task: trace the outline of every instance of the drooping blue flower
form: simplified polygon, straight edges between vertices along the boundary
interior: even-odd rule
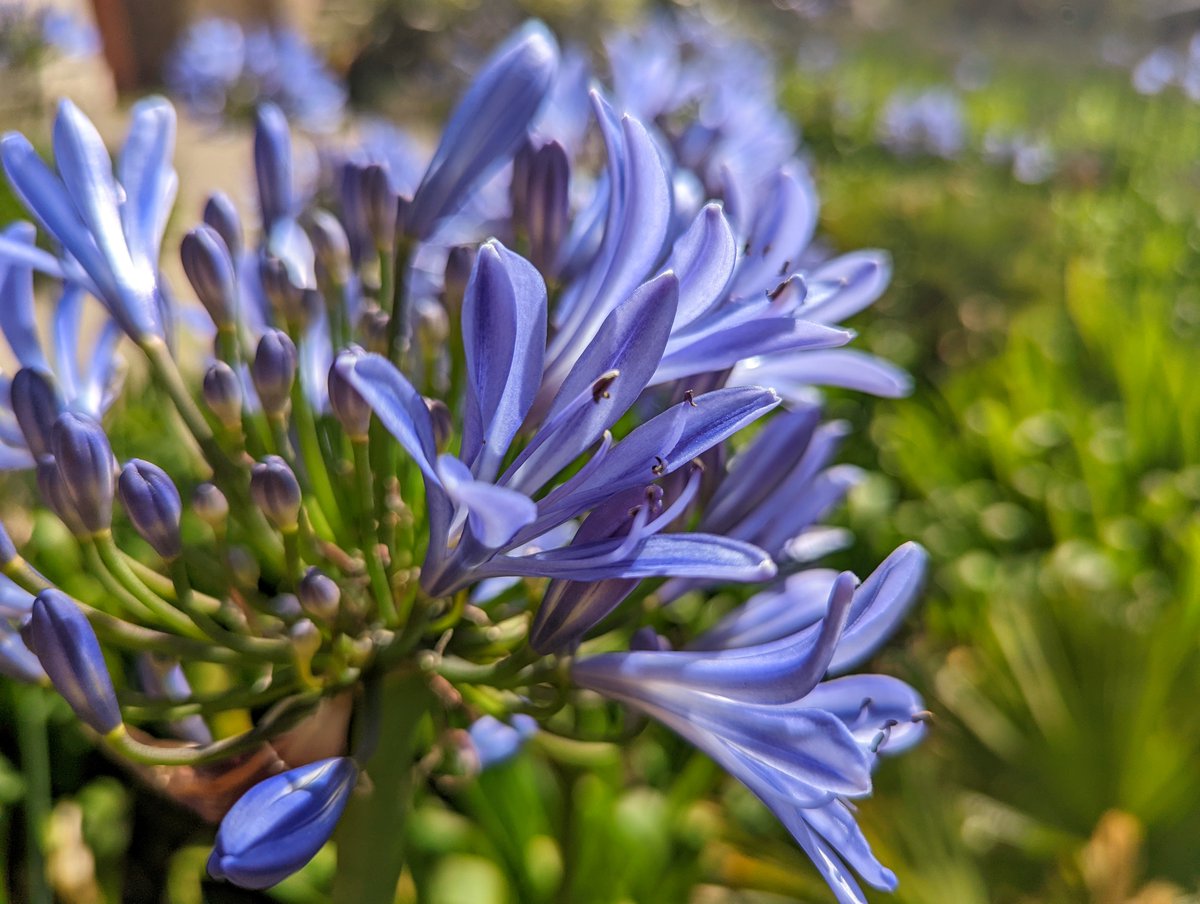
[[[104,736],[120,726],[122,719],[115,691],[99,643],[91,626],[74,601],[56,589],[48,589],[39,594],[33,604],[30,617],[22,630],[23,639],[28,647],[37,657],[56,689],[67,701],[80,719]]]
[[[922,701],[911,688],[898,680],[874,674],[825,679],[861,661],[892,631],[914,597],[925,563],[924,552],[912,544],[900,548],[860,587],[849,572],[795,586],[800,598],[754,600],[722,622],[706,640],[715,646],[695,652],[647,649],[582,658],[573,665],[574,682],[648,714],[702,749],[756,794],[780,819],[812,859],[842,904],[866,904],[850,868],[870,885],[891,891],[896,877],[877,862],[855,824],[847,801],[871,793],[871,769],[879,752],[897,753],[919,740],[924,731]]]
[[[278,883],[307,864],[332,835],[358,778],[358,766],[349,757],[336,757],[319,761],[280,773],[256,784],[237,801],[221,822],[207,868],[212,878],[223,879],[244,888],[263,889]]]

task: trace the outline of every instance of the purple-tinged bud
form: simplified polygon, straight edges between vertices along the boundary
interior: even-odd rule
[[[509,195],[512,221],[523,229],[528,220],[529,200],[529,181],[536,149],[531,139],[527,137],[514,155],[511,166],[511,177]]]
[[[30,618],[22,629],[23,638],[31,651],[36,655],[56,689],[68,702],[78,717],[102,735],[108,734],[120,726],[122,719],[114,688],[93,629],[75,602],[57,589],[46,589],[35,598]]]
[[[157,654],[143,654],[136,659],[137,674],[143,691],[152,699],[172,701],[176,703],[186,701],[192,694],[190,685],[178,660],[171,659]],[[210,744],[214,740],[207,724],[200,715],[194,714],[169,724],[175,737],[202,745]]]
[[[528,714],[515,714],[509,725],[489,715],[482,716],[469,727],[467,734],[469,744],[468,755],[476,771],[482,771],[512,759],[538,731],[538,723]]]
[[[448,254],[443,278],[443,303],[450,317],[457,321],[461,315],[463,301],[474,265],[476,250],[474,246],[459,245],[451,248]]]
[[[137,532],[164,559],[171,562],[182,553],[182,541],[180,533],[180,521],[182,513],[182,501],[178,490],[169,476],[158,466],[140,459],[132,459],[122,471],[117,485],[122,503]]]
[[[233,583],[244,588],[253,588],[257,586],[261,575],[259,564],[251,552],[243,546],[231,546],[226,557],[226,563]]]
[[[323,642],[320,630],[313,621],[308,618],[301,618],[292,625],[289,630],[289,635],[295,655],[301,660],[308,661],[319,651]]]
[[[0,622],[0,675],[23,683],[37,684],[47,680],[47,676],[39,660],[27,647],[19,634],[10,628],[7,623]]]
[[[342,285],[348,281],[352,268],[351,254],[349,240],[341,223],[331,212],[318,208],[309,215],[307,223],[307,233],[313,248],[319,277]]]
[[[351,440],[362,441],[367,437],[372,413],[371,409],[348,380],[348,376],[355,363],[364,356],[363,349],[353,346],[338,353],[330,369],[328,377],[328,394],[331,410]]]
[[[379,164],[371,164],[364,168],[362,176],[368,229],[374,241],[376,250],[380,253],[390,253],[394,245],[398,200],[397,194],[392,190],[387,170]]]
[[[204,376],[202,386],[202,393],[208,407],[225,428],[232,430],[241,427],[243,400],[241,382],[233,369],[223,361],[217,361],[209,367]]]
[[[76,510],[67,490],[56,461],[52,455],[47,455],[39,460],[36,467],[36,477],[40,493],[45,503],[59,518],[76,537],[83,537],[90,533],[84,525]]]
[[[242,232],[240,220],[237,210],[231,199],[225,193],[217,191],[211,194],[206,202],[203,213],[203,221],[220,235],[231,257],[237,256],[242,247]]]
[[[99,423],[86,415],[66,411],[57,418],[51,432],[51,447],[65,488],[84,527],[92,534],[111,528],[116,462],[107,437]]]
[[[295,320],[297,315],[303,311],[303,289],[294,284],[285,263],[277,257],[264,254],[259,261],[259,275],[264,294],[272,309],[286,320]]]
[[[673,647],[668,639],[647,626],[639,629],[633,634],[630,640],[630,649],[636,651],[670,651]]]
[[[260,340],[250,369],[253,382],[264,412],[269,416],[283,416],[288,408],[291,390],[296,376],[298,359],[296,346],[287,334],[279,330],[268,330]]]
[[[268,888],[296,872],[312,859],[333,833],[357,780],[358,768],[350,757],[336,757],[308,764],[273,776],[255,785],[238,800],[222,820],[207,867],[210,876],[250,889]]]
[[[259,106],[256,112],[254,143],[254,159],[260,210],[264,231],[268,232],[277,221],[291,215],[293,206],[292,189],[292,164],[291,137],[285,114],[271,102]]]
[[[358,328],[366,351],[378,354],[386,354],[388,343],[389,315],[378,307],[365,307],[359,319]]]
[[[192,495],[192,507],[198,517],[215,529],[224,525],[229,513],[229,504],[225,495],[218,487],[211,483],[206,482],[197,486]]]
[[[51,431],[54,421],[63,409],[63,401],[53,378],[45,372],[29,367],[19,369],[10,384],[10,401],[12,410],[30,451],[37,460],[51,454]]]
[[[198,298],[218,327],[229,328],[234,324],[237,302],[235,272],[233,262],[222,238],[212,227],[201,225],[194,228],[185,235],[180,246],[181,261],[185,272]]]
[[[302,499],[301,489],[294,474],[284,459],[276,455],[268,455],[252,467],[250,486],[251,495],[255,503],[269,520],[280,530],[286,533],[294,531],[298,528],[298,520]]]
[[[542,273],[553,273],[562,242],[566,234],[569,214],[569,188],[570,166],[566,152],[558,142],[552,141],[539,148],[533,156],[528,177],[528,203],[526,226],[529,238],[530,260]]]
[[[298,597],[294,594],[288,593],[283,593],[275,596],[269,602],[270,611],[281,619],[289,623],[294,622],[303,617],[304,612]]]
[[[453,417],[447,405],[442,400],[425,398],[425,404],[430,416],[436,448],[440,451],[445,450],[453,433]]]
[[[298,589],[298,597],[301,605],[308,614],[321,621],[330,622],[338,616],[341,594],[340,589],[335,581],[317,568],[311,567],[300,581]]]

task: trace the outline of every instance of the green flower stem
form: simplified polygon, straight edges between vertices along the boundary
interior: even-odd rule
[[[406,350],[406,324],[409,314],[409,300],[406,274],[414,243],[406,236],[399,235],[396,242],[394,259],[385,253],[380,256],[381,263],[389,277],[392,304],[387,332],[387,357],[403,371],[403,367]]]
[[[194,715],[206,716],[237,709],[251,709],[266,706],[297,692],[298,688],[292,682],[264,690],[241,688],[205,698],[195,698],[181,702],[151,699],[140,694],[123,694],[121,708],[126,719],[131,722],[154,721],[174,721]]]
[[[23,589],[30,593],[35,595],[54,586],[45,577],[38,572],[22,557],[18,555],[3,564],[2,573]]]
[[[303,468],[309,484],[319,506],[321,518],[317,523],[318,532],[324,531],[326,538],[334,538],[343,542],[348,540],[336,494],[318,432],[312,409],[304,396],[300,381],[296,380],[292,389],[292,416],[303,461]]]
[[[285,663],[291,660],[292,646],[287,640],[252,637],[229,631],[222,627],[205,612],[197,607],[184,562],[179,558],[170,563],[173,579],[180,606],[203,632],[216,643],[249,656],[278,663]]]
[[[24,802],[26,831],[26,874],[28,901],[32,904],[52,904],[53,896],[45,869],[44,848],[44,837],[51,811],[51,794],[49,748],[46,732],[45,700],[41,688],[14,688],[21,767],[25,782]]]
[[[372,591],[380,617],[385,625],[393,626],[398,624],[398,616],[392,591],[378,549],[378,539],[375,535],[373,512],[373,483],[369,460],[369,448],[366,442],[357,439],[352,440],[356,486],[356,500],[361,509],[359,519],[362,550],[366,563]]]
[[[376,736],[373,752],[360,751],[358,755],[367,758],[361,764],[370,778],[351,799],[341,820],[335,837],[338,853],[338,867],[334,882],[333,904],[393,904],[397,885],[404,864],[406,824],[413,792],[412,779],[420,729],[432,700],[424,675],[405,670],[378,677],[378,712],[365,714],[371,725],[363,727],[365,734]]]
[[[282,532],[285,559],[286,579],[294,589],[298,584],[303,572],[300,551],[300,528],[296,526],[289,530]]]
[[[164,576],[123,551],[118,550],[119,554],[126,565],[138,578],[141,582],[158,595],[170,601],[174,601],[176,597],[174,587],[170,579]]]
[[[294,727],[316,708],[321,695],[313,693],[291,696],[277,703],[266,712],[250,730],[208,745],[187,747],[172,746],[162,747],[133,738],[123,724],[104,736],[103,740],[112,749],[129,760],[146,765],[167,765],[192,766],[208,764],[251,751],[257,746]]]
[[[420,654],[420,664],[423,669],[436,673],[450,681],[498,687],[524,683],[531,677],[524,671],[543,657],[528,647],[523,647],[506,657],[490,664],[479,664],[451,656],[440,656],[430,651]]]
[[[112,574],[103,560],[96,544],[90,541],[85,541],[81,544],[89,571],[100,581],[106,592],[119,603],[122,610],[136,622],[161,624],[162,621],[155,610],[149,607],[133,594]]]
[[[292,446],[288,432],[288,418],[282,414],[276,414],[267,416],[274,452],[284,459],[294,471],[296,465],[295,452]]]
[[[151,617],[179,634],[199,640],[207,640],[206,635],[194,621],[148,588],[137,577],[122,559],[110,533],[103,533],[90,538],[85,545],[94,548],[102,565],[98,570],[102,580],[104,571],[113,577],[132,599],[136,600]]]

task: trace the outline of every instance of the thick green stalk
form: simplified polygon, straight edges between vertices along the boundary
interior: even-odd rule
[[[366,714],[369,721],[377,718],[376,724],[365,727],[367,732],[377,732],[372,752],[363,765],[370,780],[370,792],[362,792],[367,783],[360,783],[360,790],[351,799],[337,829],[338,868],[334,883],[333,904],[392,904],[404,863],[406,825],[413,792],[412,779],[419,729],[432,699],[423,675],[406,671],[380,677],[378,712]]]
[[[14,691],[18,723],[18,740],[25,785],[24,803],[26,832],[26,866],[28,901],[32,904],[52,904],[53,896],[46,873],[44,854],[44,836],[51,812],[51,796],[49,750],[46,732],[45,700],[41,689],[20,687]]]

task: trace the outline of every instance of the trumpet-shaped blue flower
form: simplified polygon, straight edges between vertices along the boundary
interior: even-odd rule
[[[358,766],[349,757],[335,757],[318,761],[271,777],[255,785],[238,800],[222,820],[208,864],[208,874],[245,888],[258,889],[270,887],[303,867],[330,838],[358,779]]]
[[[828,673],[841,671],[860,661],[890,633],[913,599],[926,561],[921,548],[908,545],[898,550],[860,587],[849,572],[805,586],[800,599],[752,601],[718,626],[708,640],[718,647],[699,651],[642,650],[583,658],[575,663],[572,676],[577,683],[647,713],[706,752],[764,801],[805,849],[843,904],[862,904],[866,901],[847,867],[853,868],[870,885],[891,890],[896,878],[877,862],[855,824],[846,800],[867,795],[871,789],[870,773],[877,753],[898,751],[918,741],[924,731],[921,698],[903,682],[883,676],[863,675],[822,680]],[[827,592],[822,605],[812,605],[815,591],[822,584]]]

